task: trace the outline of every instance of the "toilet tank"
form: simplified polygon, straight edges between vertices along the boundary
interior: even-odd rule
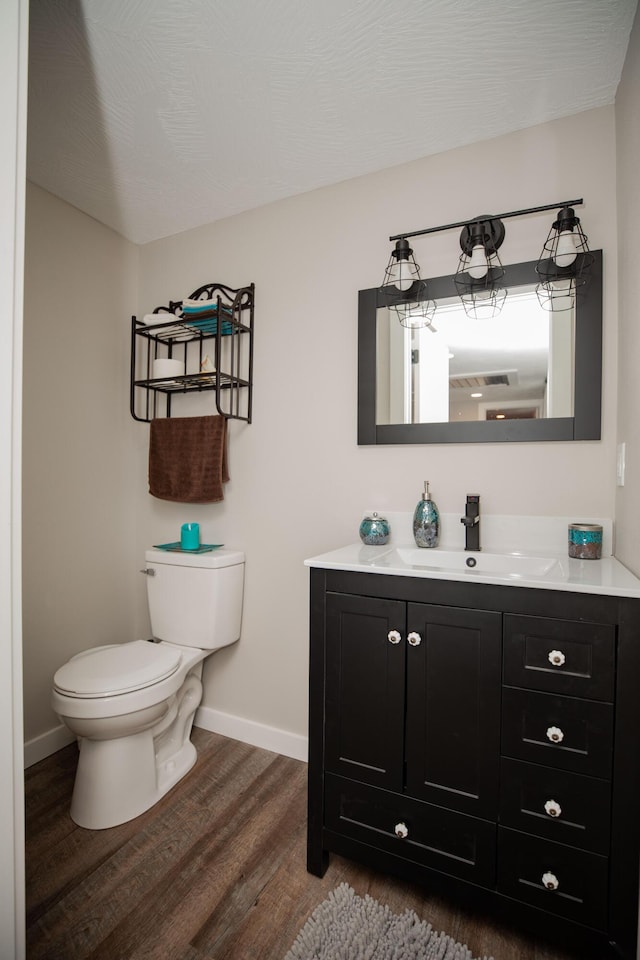
[[[219,549],[206,553],[192,554],[150,549],[145,552],[147,590],[152,634],[154,638],[175,644],[209,650],[214,650],[239,640],[241,626],[245,559],[243,552],[227,549]]]

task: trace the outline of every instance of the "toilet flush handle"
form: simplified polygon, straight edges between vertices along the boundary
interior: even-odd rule
[[[139,572],[148,576],[154,576],[157,574],[156,573],[155,569],[151,568],[147,568],[145,569],[141,569]]]

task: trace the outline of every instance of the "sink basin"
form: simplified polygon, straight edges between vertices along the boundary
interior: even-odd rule
[[[473,574],[486,574],[517,579],[538,578],[565,579],[566,571],[558,558],[517,554],[479,553],[410,547],[396,549],[399,560],[405,565],[438,571]]]

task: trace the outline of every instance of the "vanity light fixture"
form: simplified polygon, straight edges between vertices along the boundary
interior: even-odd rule
[[[413,256],[413,252],[406,238],[399,237],[391,254],[380,290],[384,293],[388,301],[389,309],[395,313],[401,325],[410,328],[428,327],[434,331],[431,322],[436,310],[436,304],[428,298],[427,284],[420,276],[420,270]]]
[[[594,260],[588,249],[587,239],[572,208],[583,203],[582,198],[494,215],[482,215],[473,219],[391,236],[388,240],[395,242],[380,290],[403,326],[433,328],[431,321],[436,311],[436,303],[428,298],[426,280],[422,279],[408,238],[460,228],[460,244],[462,252],[454,279],[455,287],[467,314],[473,317],[491,317],[499,313],[506,298],[506,291],[500,282],[506,272],[497,253],[505,237],[504,219],[523,216],[560,208],[536,266],[540,281],[536,289],[541,302],[551,310],[565,309],[573,305],[576,288],[586,282],[588,268]]]
[[[536,287],[536,292],[541,305],[546,309],[555,311],[571,309],[574,305],[577,289],[588,281],[589,268],[593,262],[593,256],[589,251],[587,238],[572,207],[567,204],[560,209],[545,242],[536,267],[540,280]]]

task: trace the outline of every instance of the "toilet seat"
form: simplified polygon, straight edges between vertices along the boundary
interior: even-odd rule
[[[59,668],[54,677],[54,687],[62,695],[77,698],[97,698],[115,696],[148,687],[168,678],[177,671],[183,659],[179,649],[142,640],[130,642],[95,648],[78,655]]]

